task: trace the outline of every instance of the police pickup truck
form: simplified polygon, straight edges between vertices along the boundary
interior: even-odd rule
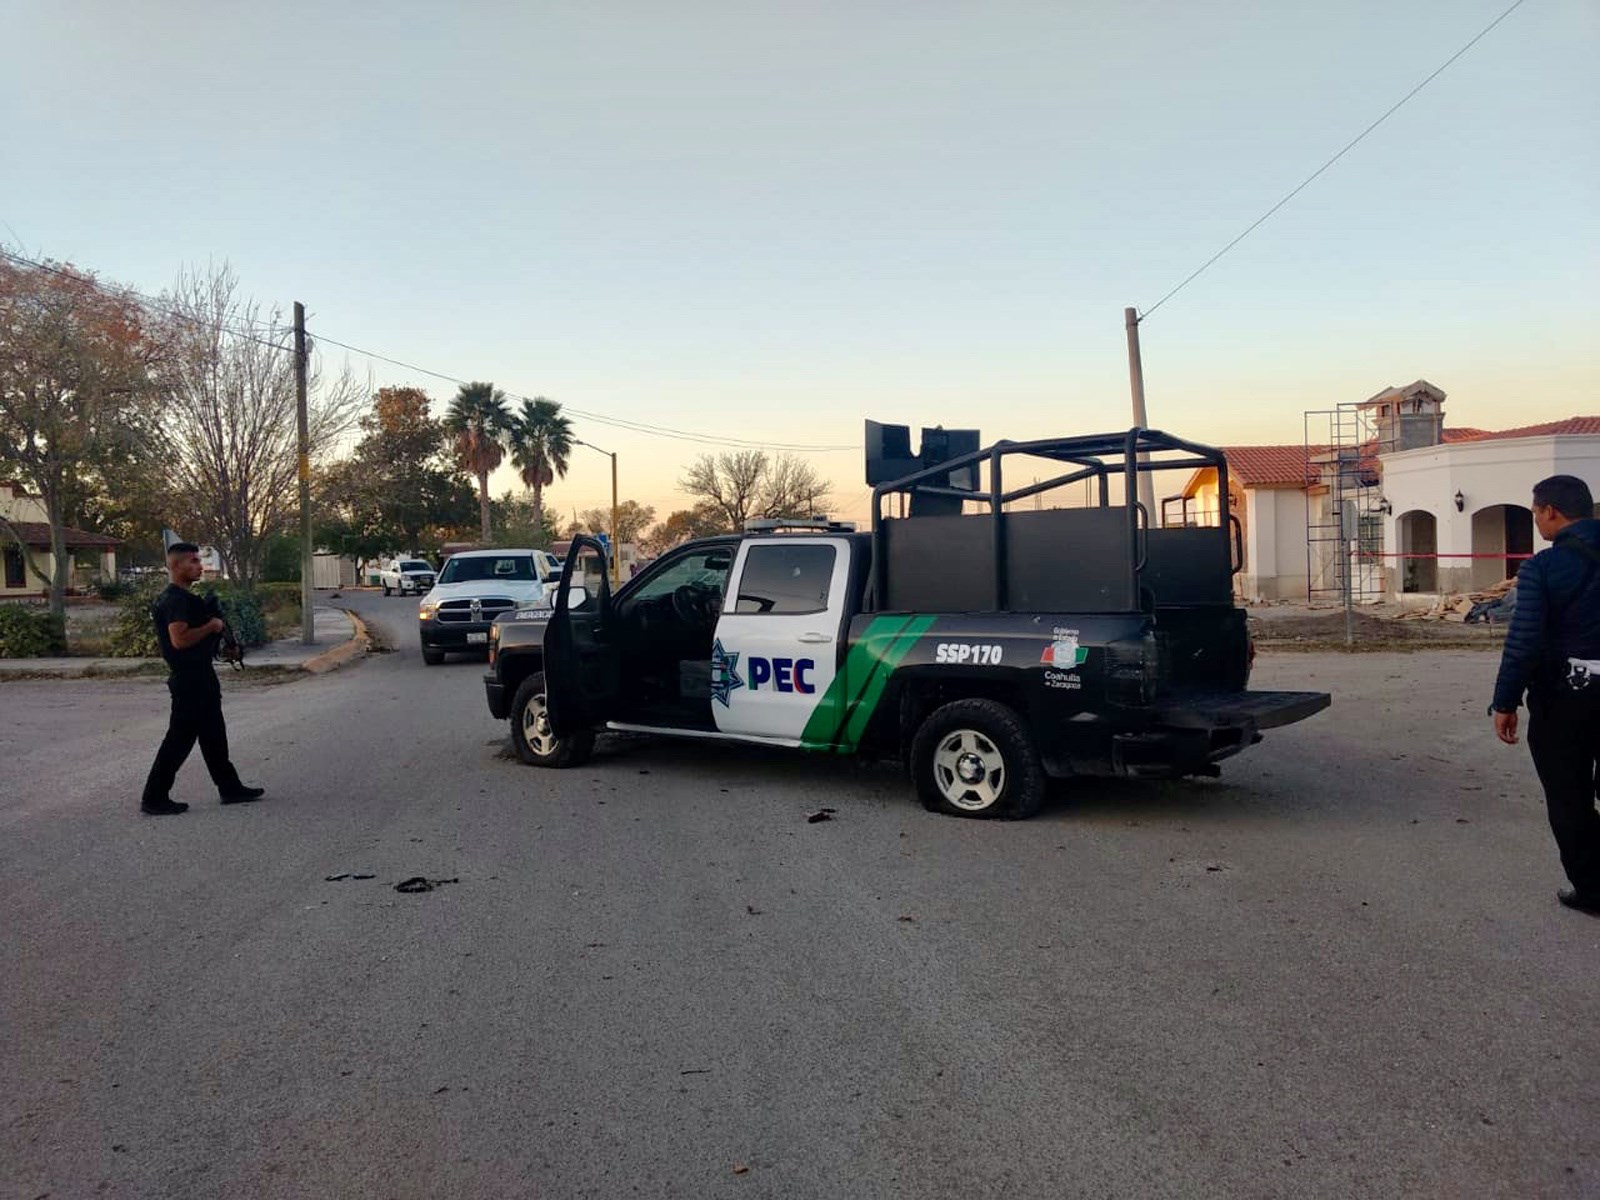
[[[870,533],[824,523],[792,523],[682,544],[612,594],[602,546],[581,537],[572,546],[551,608],[504,615],[490,629],[489,709],[510,722],[515,751],[528,764],[565,768],[587,759],[599,729],[742,742],[836,754],[868,753],[904,757],[921,800],[930,810],[970,817],[1025,817],[1039,809],[1050,777],[1215,775],[1218,762],[1261,740],[1262,731],[1304,719],[1329,705],[1326,693],[1246,690],[1254,652],[1231,586],[1242,557],[1241,528],[1228,509],[1227,463],[1221,452],[1146,429],[1121,434],[994,445],[877,485]],[[1153,529],[1136,490],[1141,474],[1215,472],[1220,508],[1205,523]],[[1069,507],[1035,508],[1033,498],[1052,490]],[[1030,481],[1008,492],[1006,475]]]

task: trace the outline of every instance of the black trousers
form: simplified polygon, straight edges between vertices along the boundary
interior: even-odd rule
[[[1548,814],[1564,870],[1576,891],[1600,898],[1600,813],[1595,806],[1600,795],[1600,682],[1592,682],[1586,690],[1575,692],[1560,683],[1530,694],[1527,738],[1533,761],[1546,795]]]
[[[174,671],[167,683],[171,696],[171,714],[168,728],[146,781],[142,799],[145,804],[167,799],[178,772],[198,740],[208,772],[221,793],[237,791],[243,785],[229,757],[226,726],[222,710],[220,682],[208,664],[204,669]]]

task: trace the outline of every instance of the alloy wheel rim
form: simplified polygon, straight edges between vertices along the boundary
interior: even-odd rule
[[[956,808],[972,812],[986,811],[998,802],[1006,784],[1007,770],[1003,754],[990,738],[974,729],[954,730],[939,741],[933,756],[934,781],[944,799]]]
[[[550,728],[545,697],[542,693],[531,698],[524,708],[522,722],[524,739],[534,753],[542,757],[554,752],[557,740]]]

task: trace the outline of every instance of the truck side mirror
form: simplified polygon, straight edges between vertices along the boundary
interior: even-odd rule
[[[581,586],[575,585],[568,590],[564,607],[575,610],[586,604],[589,598],[587,589]]]

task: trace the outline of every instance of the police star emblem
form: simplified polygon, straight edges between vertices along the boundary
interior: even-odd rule
[[[725,707],[729,707],[731,693],[745,685],[737,670],[740,652],[726,652],[719,639],[714,644],[710,662],[711,674],[711,693],[713,698]]]

